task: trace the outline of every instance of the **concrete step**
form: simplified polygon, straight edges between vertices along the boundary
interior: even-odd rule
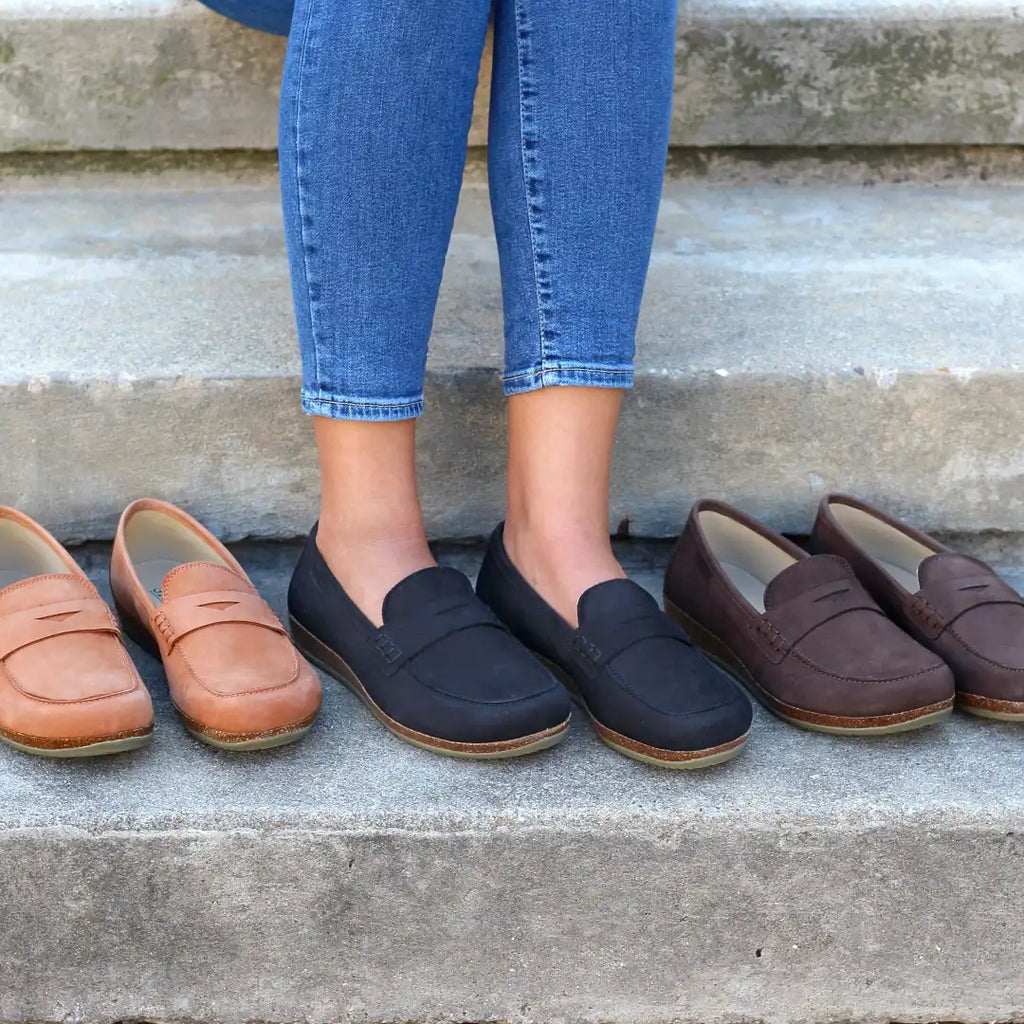
[[[1018,144],[1024,142],[1024,21],[1015,0],[962,0],[923,5],[904,0],[726,0],[684,2],[679,26],[677,99],[672,141],[679,146],[788,146],[934,144]],[[284,42],[227,23],[191,0],[0,0],[0,150],[267,148],[275,145],[276,105]],[[481,94],[472,143],[485,142],[486,96]]]
[[[121,1021],[268,1022],[481,1021],[645,1024],[749,1020],[777,1024],[886,1024],[890,1021],[1006,1021],[1020,1019],[1021,836],[1024,832],[1024,731],[959,715],[935,730],[872,742],[803,733],[757,710],[751,747],[732,764],[700,774],[670,773],[629,761],[601,745],[579,715],[563,747],[514,764],[461,763],[413,749],[383,731],[347,691],[327,680],[324,716],[301,746],[257,755],[226,755],[191,741],[170,709],[160,669],[135,651],[157,703],[157,734],[150,750],[88,764],[45,762],[0,747],[0,1019],[7,1021]],[[288,544],[240,549],[261,590],[280,609],[296,549]],[[633,576],[656,592],[667,549],[633,544],[619,549]],[[479,552],[447,548],[441,558],[472,572]],[[105,550],[79,553],[102,585]],[[1020,587],[1024,570],[1007,574]]]
[[[915,185],[723,184],[682,175],[668,181],[640,335],[637,388],[628,396],[615,476],[613,525],[640,536],[670,536],[696,495],[719,495],[739,502],[793,533],[806,531],[815,500],[827,489],[846,488],[915,516],[926,529],[1020,532],[1024,513],[1024,454],[1020,324],[1024,322],[1024,184]],[[70,539],[104,539],[127,499],[153,492],[184,503],[227,537],[294,537],[306,531],[315,515],[317,485],[309,427],[298,407],[298,366],[276,187],[269,173],[258,171],[8,178],[0,198],[0,310],[0,501],[25,506]],[[420,464],[430,535],[455,539],[485,535],[500,516],[503,502],[500,301],[495,248],[484,188],[472,174],[464,189],[433,338]]]

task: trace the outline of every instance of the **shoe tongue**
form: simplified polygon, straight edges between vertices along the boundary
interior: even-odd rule
[[[853,573],[849,564],[845,559],[833,555],[821,554],[798,560],[782,571],[769,582],[765,592],[764,602],[766,611],[785,603],[813,588],[829,582],[853,578]]]
[[[971,557],[955,553],[940,553],[927,557],[918,568],[918,577],[919,587],[923,589],[930,584],[985,574],[997,575],[991,567],[982,562]]]
[[[97,598],[99,594],[88,579],[72,574],[38,576],[25,582],[13,584],[0,591],[0,615],[12,614],[21,611],[42,606],[76,600]]]
[[[473,596],[473,588],[468,578],[461,572],[450,567],[432,566],[415,572],[395,585],[385,598],[381,614],[385,623],[421,612],[425,603],[446,598],[464,598]]]
[[[578,602],[577,615],[581,629],[593,623],[611,619],[617,622],[639,615],[659,610],[657,603],[653,597],[640,585],[628,579],[613,579],[594,585],[584,592]]]
[[[194,562],[181,565],[172,570],[164,577],[161,589],[161,598],[163,602],[169,602],[177,598],[215,591],[228,591],[251,592],[251,585],[236,572],[226,566],[214,563],[202,562]]]

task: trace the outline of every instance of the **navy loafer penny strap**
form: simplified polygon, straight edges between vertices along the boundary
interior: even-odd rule
[[[473,597],[463,601],[447,597],[420,605],[415,617],[408,617],[386,623],[369,641],[383,662],[383,671],[386,676],[392,676],[427,649],[453,635],[469,629],[492,628],[508,632],[484,604]]]
[[[666,639],[675,640],[687,646],[693,646],[680,629],[658,610],[652,609],[650,614],[634,616],[620,622],[601,622],[599,635],[592,627],[586,630],[577,630],[569,644],[574,659],[587,675],[592,678],[597,675],[628,649],[638,644],[654,639]]]

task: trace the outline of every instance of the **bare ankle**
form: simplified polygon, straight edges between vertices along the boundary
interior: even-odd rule
[[[331,570],[351,600],[377,626],[382,625],[382,604],[389,591],[399,582],[416,571],[436,564],[422,530],[394,529],[390,531],[378,524],[372,530],[362,531],[343,528],[322,520],[317,535],[317,546]]]
[[[590,587],[610,579],[624,578],[625,574],[614,555],[608,535],[599,531],[560,526],[543,529],[525,527],[511,519],[505,526],[504,541],[508,556],[534,589],[569,623],[577,625],[577,607],[580,596]]]

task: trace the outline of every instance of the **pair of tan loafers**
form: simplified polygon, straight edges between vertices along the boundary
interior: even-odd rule
[[[308,732],[321,706],[321,686],[317,675],[297,653],[285,629],[228,550],[200,524],[175,506],[148,498],[129,505],[120,520],[111,560],[111,587],[122,626],[133,639],[164,663],[171,698],[191,734],[210,745],[233,750],[260,749],[290,743]],[[25,752],[52,757],[78,757],[129,751],[147,743],[155,727],[152,700],[124,645],[117,618],[70,554],[40,525],[14,509],[0,507],[0,740]]]

